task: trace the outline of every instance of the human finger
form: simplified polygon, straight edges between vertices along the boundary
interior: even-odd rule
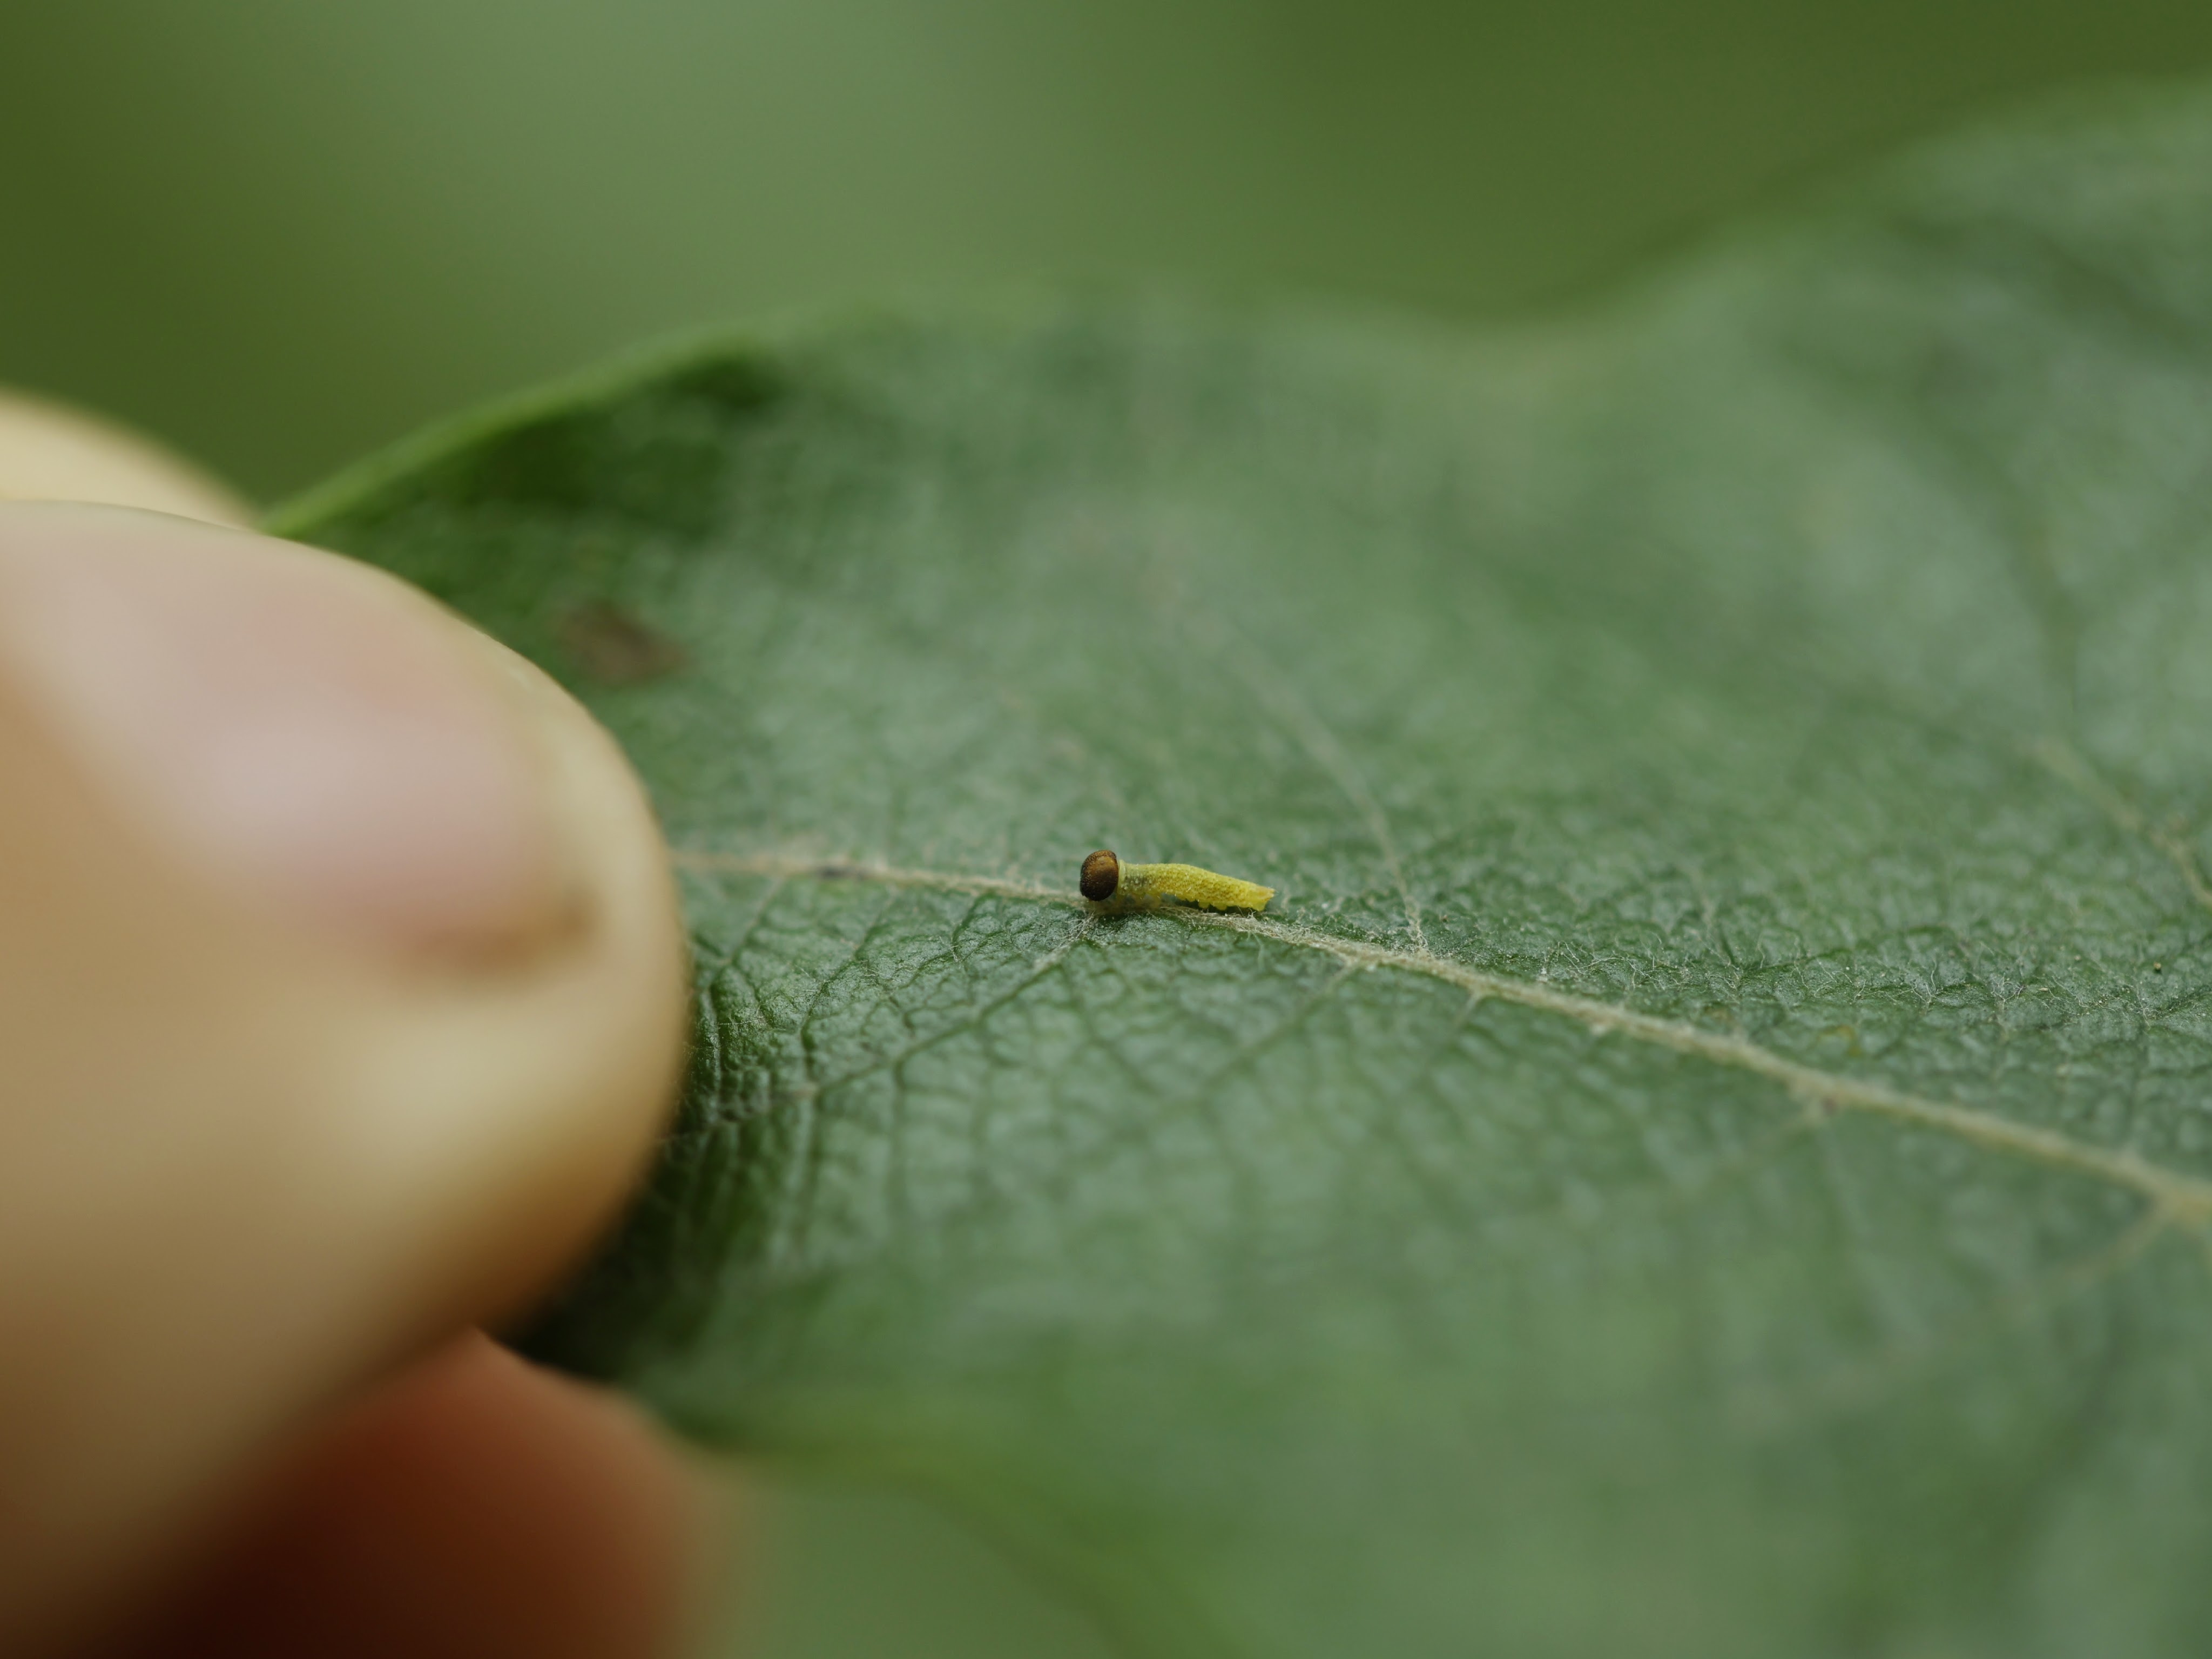
[[[632,1176],[665,1107],[683,1042],[683,951],[665,854],[643,795],[607,735],[544,678],[398,582],[327,554],[147,514],[0,505],[0,1650],[58,1640],[159,1565],[263,1458],[318,1414],[455,1328],[520,1304],[601,1224]]]

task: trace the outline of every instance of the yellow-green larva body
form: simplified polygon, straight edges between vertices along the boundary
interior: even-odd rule
[[[1261,911],[1274,894],[1271,888],[1189,865],[1178,863],[1132,864],[1122,864],[1117,896],[1134,904],[1144,905],[1172,900],[1213,910],[1243,909]]]
[[[1115,854],[1103,849],[1088,856],[1082,866],[1080,888],[1085,898],[1105,907],[1119,908],[1153,908],[1171,901],[1213,910],[1263,910],[1275,891],[1272,888],[1182,863],[1138,864],[1121,861]]]

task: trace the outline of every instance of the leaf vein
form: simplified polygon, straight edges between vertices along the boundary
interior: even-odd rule
[[[2051,772],[2094,803],[2117,827],[2156,850],[2174,866],[2196,903],[2212,911],[2212,885],[2185,839],[2166,826],[2151,823],[2138,806],[2106,781],[2075,748],[2058,738],[2047,738],[2035,745],[2031,753]]]
[[[1767,1079],[1803,1102],[1881,1117],[1948,1135],[1972,1146],[2094,1178],[2142,1194],[2178,1224],[2201,1231],[2212,1224],[2212,1182],[2169,1169],[2123,1149],[2106,1147],[1986,1111],[1805,1066],[1741,1038],[1557,989],[1551,985],[1498,975],[1428,952],[1393,948],[1263,917],[1168,911],[1161,915],[1176,925],[1254,934],[1285,945],[1323,952],[1346,963],[1419,975],[1455,986],[1478,999],[1491,998],[1575,1021],[1600,1036],[1613,1034]],[[889,885],[991,894],[1080,908],[1083,902],[1073,894],[1002,878],[766,854],[749,855],[678,848],[674,856],[683,867],[771,878],[866,880]]]

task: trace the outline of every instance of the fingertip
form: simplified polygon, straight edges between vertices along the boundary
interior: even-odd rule
[[[536,793],[558,844],[557,927],[495,925],[499,951],[385,950],[348,908],[330,928],[283,908],[219,858],[204,858],[149,798],[123,745],[103,749],[34,667],[20,627],[0,627],[0,1348],[14,1355],[0,1456],[0,1645],[11,1651],[70,1628],[235,1489],[240,1470],[330,1402],[434,1338],[522,1306],[577,1256],[633,1183],[672,1103],[689,1021],[684,946],[673,880],[651,805],[610,735],[542,675],[390,578],[308,550],[169,521],[137,526],[168,557],[199,566],[283,563],[338,607],[354,601],[459,654],[512,700]],[[23,535],[97,540],[131,515],[58,507],[3,508]]]
[[[543,721],[527,719],[510,657],[416,591],[375,569],[293,544],[155,514],[51,502],[0,505],[0,665],[92,776],[159,842],[275,915],[386,948],[511,955],[545,939],[572,907],[577,875],[562,866],[562,829],[540,754]]]

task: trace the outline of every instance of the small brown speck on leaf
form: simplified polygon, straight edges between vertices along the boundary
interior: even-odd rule
[[[1082,896],[1095,902],[1102,902],[1112,896],[1119,884],[1120,869],[1117,855],[1110,850],[1101,849],[1088,854],[1081,866],[1079,885]]]
[[[603,684],[620,687],[649,683],[687,666],[688,654],[678,641],[604,599],[578,606],[559,619],[558,632],[562,645],[586,676]]]

